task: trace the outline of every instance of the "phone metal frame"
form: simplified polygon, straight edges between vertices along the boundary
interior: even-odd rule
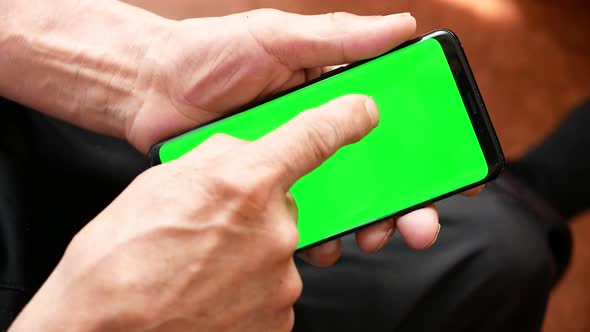
[[[294,91],[311,85],[382,56],[427,39],[436,39],[442,47],[457,85],[477,137],[488,165],[488,175],[483,179],[474,183],[397,212],[386,217],[371,221],[309,245],[299,248],[297,252],[332,240],[354,232],[375,223],[408,213],[443,199],[484,184],[498,177],[503,171],[505,164],[505,158],[494,128],[482,98],[464,51],[457,36],[450,30],[442,29],[433,31],[406,42],[391,50],[377,57],[356,62],[325,73],[316,78],[260,101],[249,103],[230,113],[189,129],[179,134],[161,141],[151,147],[148,156],[150,166],[161,164],[159,153],[161,146],[169,141],[203,127],[245,111],[262,104],[281,97]]]

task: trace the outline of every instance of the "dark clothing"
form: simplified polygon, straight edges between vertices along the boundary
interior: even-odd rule
[[[480,196],[470,199],[455,197],[439,203],[442,228],[437,244],[429,250],[422,252],[411,251],[397,238],[380,253],[373,255],[360,254],[349,236],[344,242],[344,255],[336,266],[326,269],[317,269],[298,262],[304,282],[303,296],[296,306],[296,331],[508,331],[539,331],[549,291],[567,263],[570,245],[567,226],[559,219],[528,207],[499,183],[488,187]],[[40,286],[57,263],[74,234],[112,201],[147,164],[145,157],[123,142],[84,131],[23,108],[4,100],[0,100],[0,274],[0,330],[5,329]]]
[[[540,331],[550,290],[564,270],[570,255],[570,236],[563,222],[542,211],[533,211],[503,188],[508,179],[502,178],[496,183],[491,183],[478,197],[468,198],[457,196],[438,203],[442,228],[436,244],[426,251],[414,251],[406,247],[398,236],[379,253],[371,255],[361,253],[355,247],[354,239],[349,237],[344,241],[342,258],[339,264],[329,269],[320,270],[304,265],[299,266],[304,284],[303,295],[296,307],[296,331],[482,331]]]
[[[566,218],[569,219],[590,208],[590,155],[587,150],[590,145],[590,100],[582,103],[572,110],[548,136],[536,146],[525,154],[518,162],[512,165],[512,172],[517,175],[531,188],[551,204],[553,208]]]
[[[21,107],[0,98],[0,331],[3,331],[40,286],[58,262],[73,235],[110,203],[146,165],[145,158],[127,145],[115,139],[92,134]]]

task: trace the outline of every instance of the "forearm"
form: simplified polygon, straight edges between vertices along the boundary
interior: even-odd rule
[[[139,77],[141,67],[149,66],[149,45],[159,32],[158,24],[164,24],[165,20],[143,10],[112,0],[99,1],[71,0],[39,1],[0,0],[1,19],[0,24],[0,95],[82,127],[106,134],[123,137],[128,124],[129,110],[139,109],[143,99],[140,94],[148,90],[139,85],[149,83],[149,78]],[[143,68],[141,76],[150,73]]]
[[[141,310],[141,305],[137,304],[137,308],[128,308],[120,304],[127,302],[117,300],[116,295],[103,290],[112,279],[102,281],[97,285],[95,279],[82,280],[72,280],[73,271],[65,273],[61,262],[30,301],[24,308],[9,328],[8,332],[27,332],[31,331],[58,332],[76,331],[81,332],[110,331],[116,332],[121,331],[131,332],[141,330],[137,328],[139,323],[137,316],[129,315],[128,311]],[[79,262],[80,266],[85,262]]]
[[[99,331],[101,309],[96,310],[95,318],[87,314],[94,308],[83,307],[74,305],[75,300],[69,294],[65,294],[52,282],[53,274],[49,278],[29,303],[25,307],[10,327],[8,332],[42,331],[50,332],[65,331]],[[97,303],[95,309],[100,308],[101,304]]]

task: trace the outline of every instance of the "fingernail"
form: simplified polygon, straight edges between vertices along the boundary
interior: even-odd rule
[[[439,224],[438,223],[438,228],[434,238],[430,245],[427,247],[429,248],[433,246],[436,242],[439,235],[441,229],[441,225]]]
[[[386,233],[383,239],[378,247],[376,251],[378,251],[382,249],[385,245],[391,238],[393,235],[393,229],[389,229]]]
[[[373,127],[376,127],[379,121],[379,113],[377,109],[377,105],[372,97],[367,97],[365,101],[365,107],[368,114],[371,120]]]

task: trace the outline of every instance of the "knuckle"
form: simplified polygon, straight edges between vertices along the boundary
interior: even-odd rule
[[[337,25],[351,19],[351,18],[355,17],[355,15],[350,13],[344,12],[331,12],[325,14],[328,18],[330,22],[336,25]]]
[[[342,135],[339,123],[334,119],[329,117],[325,117],[322,119],[314,119],[308,115],[309,123],[306,132],[306,140],[310,147],[314,158],[321,160],[327,159],[332,154],[334,150],[340,143],[341,137]]]
[[[245,196],[246,188],[238,183],[233,179],[221,173],[217,172],[213,172],[207,176],[206,185],[207,190],[213,198],[218,199],[225,200],[229,200],[239,198]]]
[[[303,283],[301,277],[297,271],[296,267],[295,267],[293,262],[291,262],[290,272],[283,284],[283,291],[287,305],[292,305],[298,300],[301,295],[303,288]]]
[[[348,129],[349,135],[346,140],[347,143],[355,142],[359,140],[373,127],[371,118],[366,110],[366,105],[367,97],[360,95],[350,95],[346,101],[348,105],[344,108],[343,117],[347,120],[346,127]]]
[[[244,181],[240,185],[240,191],[242,194],[242,200],[250,203],[261,208],[257,210],[263,210],[263,207],[267,204],[270,199],[271,189],[274,184],[274,177],[268,175],[253,177]]]
[[[276,283],[270,286],[272,295],[267,298],[265,305],[271,306],[280,310],[290,308],[295,304],[300,297],[303,289],[303,282],[294,261],[292,257],[290,259],[282,262],[277,268],[278,273],[275,277]]]
[[[226,202],[230,201],[235,203],[236,208],[242,212],[246,212],[259,213],[264,210],[270,197],[271,189],[273,184],[271,177],[261,176],[244,176],[239,174],[227,175],[231,172],[216,172],[208,176],[207,186],[207,190],[212,198]]]
[[[292,256],[297,247],[299,240],[299,235],[296,226],[291,222],[287,223],[280,223],[273,232],[273,236],[272,247],[271,251],[273,255],[276,255],[276,257],[288,257]]]
[[[313,152],[313,157],[323,160],[328,158],[332,154],[339,148],[344,145],[356,142],[363,138],[372,128],[372,121],[366,109],[365,102],[367,97],[360,95],[350,95],[338,99],[330,104],[318,109],[305,112],[299,115],[301,117],[300,121],[306,124],[306,140]]]
[[[324,30],[324,38],[333,39],[338,39],[340,43],[340,53],[341,63],[348,63],[353,61],[354,58],[347,50],[351,48],[347,45],[347,38],[341,38],[346,35],[346,30],[349,25],[355,22],[350,19],[355,15],[351,14],[342,12],[332,12],[326,14],[326,27]]]
[[[257,163],[253,167],[257,173],[261,184],[271,187],[276,185],[280,183],[283,177],[290,174],[296,173],[297,169],[297,165],[293,163],[288,159],[272,157],[267,158],[258,160]],[[292,151],[292,153],[296,153],[296,151]]]
[[[295,68],[292,61],[298,57],[298,52],[293,52],[299,44],[299,38],[292,38],[292,30],[284,29],[285,23],[291,21],[296,15],[276,9],[267,8],[251,11],[246,17],[252,16],[256,18],[247,20],[248,33],[253,39],[256,45],[260,47],[265,54],[275,61],[282,65],[294,70],[300,68]]]
[[[237,139],[229,135],[222,133],[215,133],[210,137],[206,140],[211,144],[226,144],[235,142]]]

